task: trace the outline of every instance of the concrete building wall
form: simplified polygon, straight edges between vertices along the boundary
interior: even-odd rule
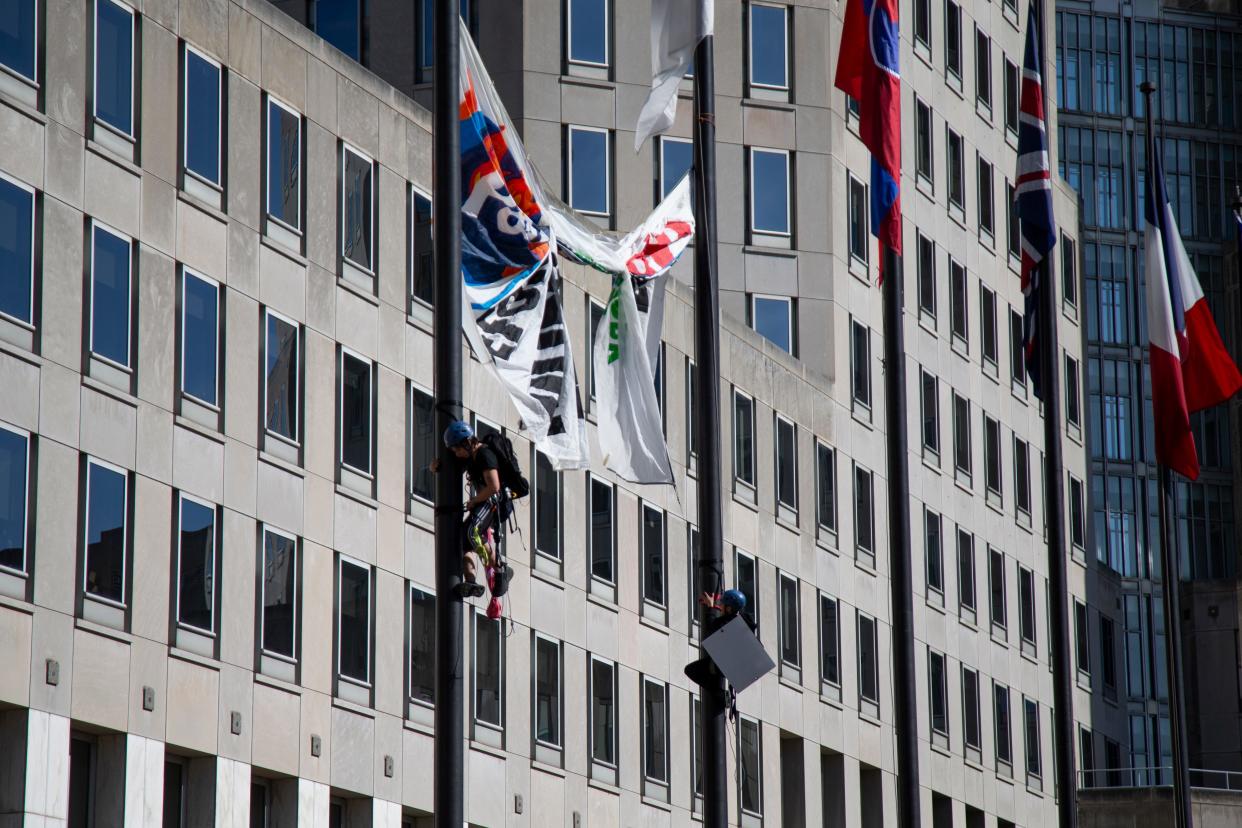
[[[0,820],[68,819],[84,768],[94,767],[96,824],[153,825],[178,794],[193,824],[240,826],[263,801],[273,825],[394,827],[432,809],[430,711],[409,697],[409,589],[433,584],[429,507],[409,495],[409,387],[431,388],[431,331],[407,292],[407,186],[431,191],[429,114],[262,0],[147,0],[139,5],[136,142],[119,145],[91,116],[90,13],[65,0],[46,0],[38,90],[30,103],[0,91],[0,172],[39,192],[34,324],[0,326],[0,422],[33,434],[27,565],[0,580],[1,731],[27,748],[0,756]],[[779,572],[798,579],[800,665],[784,664],[739,698],[741,714],[760,723],[761,812],[768,824],[892,824],[895,808],[881,344],[874,250],[861,270],[846,251],[847,174],[865,177],[869,165],[838,94],[829,91],[840,9],[818,2],[794,8],[795,95],[792,105],[742,99],[738,7],[720,6],[722,286],[728,291],[721,338],[722,412],[731,412],[734,386],[755,399],[755,492],[725,480],[726,582],[735,581],[735,548],[756,560],[760,636],[770,653],[780,652]],[[965,48],[966,98],[944,92],[940,46],[920,59],[905,40],[911,89],[925,89],[936,106],[936,185],[925,193],[906,171],[906,251],[916,250],[915,228],[937,241],[938,319],[919,318],[908,264],[910,434],[920,434],[918,367],[940,377],[940,460],[911,444],[913,526],[922,527],[922,505],[944,514],[944,595],[919,588],[916,647],[924,809],[941,792],[961,822],[968,807],[987,814],[987,823],[1045,824],[1054,811],[1046,582],[1038,460],[1042,426],[1028,388],[1010,382],[1008,324],[1000,314],[996,367],[981,359],[980,285],[995,289],[1000,309],[1022,307],[1017,275],[1005,253],[1002,182],[1015,157],[999,115],[1000,73],[992,119],[970,112],[971,49]],[[692,292],[673,281],[665,321],[665,417],[677,488],[616,485],[617,573],[615,588],[594,581],[587,563],[588,475],[561,475],[559,561],[533,552],[533,510],[522,504],[507,548],[518,573],[507,600],[501,730],[470,720],[467,817],[473,825],[691,825],[691,689],[680,669],[694,654],[687,522],[701,493],[688,462],[686,368],[692,349]],[[485,46],[497,21],[522,22],[522,69],[498,75],[502,88],[522,90],[515,114],[542,173],[557,187],[562,121],[616,128],[616,227],[633,225],[652,206],[651,156],[630,154],[627,135],[645,86],[646,48],[617,50],[616,80],[594,85],[558,75],[559,5],[529,4],[480,18]],[[224,188],[214,205],[186,180],[180,164],[180,43],[190,43],[225,66]],[[90,355],[89,221],[101,221],[135,239],[132,372],[119,374]],[[88,594],[83,546],[87,458],[125,470],[129,484],[124,606],[107,605]],[[746,244],[742,203],[742,146],[753,143],[797,152],[796,246],[781,252]],[[177,625],[176,497],[183,492],[218,507],[215,635],[199,636]],[[181,279],[186,267],[221,285],[220,402],[214,417],[179,394]],[[263,106],[270,94],[303,114],[304,241],[288,246],[264,214]],[[277,665],[258,652],[258,564],[264,526],[298,538],[297,663]],[[263,430],[263,313],[270,308],[301,325],[301,429],[298,447],[282,445]],[[368,281],[341,262],[338,176],[342,141],[374,158],[378,208],[375,275]],[[338,461],[340,348],[373,362],[376,442],[372,477],[355,476]],[[961,126],[967,142],[966,193],[974,193],[974,147],[996,164],[997,239],[984,245],[967,211],[955,220],[945,205],[944,123]],[[370,568],[369,683],[360,686],[340,676],[337,614],[341,556]],[[593,769],[588,752],[588,653],[618,665],[618,769],[610,782]],[[561,747],[549,751],[532,733],[534,633],[561,644]],[[741,324],[749,290],[799,296],[800,361]],[[666,788],[643,780],[642,679],[667,684],[669,776]],[[653,503],[667,515],[667,606],[641,600],[640,505]],[[507,400],[480,363],[466,359],[466,403],[480,417],[510,430],[522,458],[531,455]],[[565,315],[580,366],[587,363],[589,300],[607,295],[602,275],[566,266]],[[798,510],[779,513],[773,484],[776,413],[797,425]],[[970,344],[964,348],[949,335],[947,250],[967,265]],[[841,687],[821,682],[819,595],[839,601]],[[877,620],[878,706],[859,702],[858,613]],[[950,387],[970,400],[973,475],[953,479]],[[851,401],[850,317],[869,326],[871,411]],[[874,473],[874,560],[856,549],[854,464]],[[942,746],[929,729],[928,648],[946,656],[948,739]],[[997,772],[991,682],[1011,688],[1012,780]],[[976,618],[960,616],[953,534],[959,525],[973,537]],[[835,532],[817,520],[816,439],[835,449]],[[981,746],[976,758],[963,747],[961,667],[979,671]],[[1004,552],[1006,633],[988,627],[988,545]],[[1021,33],[1014,13],[993,5],[978,21],[1011,60],[1020,59]],[[985,493],[982,411],[1001,422],[1002,493]],[[1018,565],[1035,573],[1034,647],[1024,650],[1018,638]],[[1014,436],[1031,444],[1031,514],[1019,516],[1014,503]],[[1026,776],[1022,696],[1037,702],[1041,776]],[[616,14],[618,42],[646,44],[647,11],[626,5]],[[1057,319],[1062,348],[1077,359],[1082,341],[1073,305]],[[1085,462],[1080,438],[1065,438],[1066,470],[1081,481]],[[1055,206],[1068,235],[1076,225],[1073,197],[1058,184]],[[730,767],[734,821],[754,824],[740,809],[736,749]],[[1084,595],[1084,569],[1072,564],[1071,591]],[[926,560],[921,528],[911,544],[915,561]],[[722,415],[725,451],[733,444],[731,417]],[[790,770],[800,753],[804,788]]]

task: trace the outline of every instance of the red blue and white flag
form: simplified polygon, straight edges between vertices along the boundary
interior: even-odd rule
[[[1145,206],[1145,264],[1151,372],[1157,462],[1194,481],[1199,475],[1199,461],[1189,419],[1190,414],[1224,402],[1242,388],[1242,376],[1224,347],[1200,284],[1183,245],[1165,187],[1159,154],[1149,127]]]
[[[880,259],[882,269],[884,246],[900,255],[902,248],[900,199],[901,157],[901,102],[899,60],[900,49],[898,0],[848,0],[840,45],[835,85],[859,103],[860,137],[872,155],[871,174],[871,230],[881,244]]]
[[[1039,366],[1038,341],[1039,332],[1038,295],[1040,288],[1040,265],[1056,245],[1057,235],[1053,207],[1039,41],[1040,22],[1033,2],[1029,7],[1019,115],[1018,151],[1015,191],[1015,207],[1020,223],[1021,251],[1021,285],[1024,296],[1023,339],[1024,360],[1035,396],[1042,401],[1045,397],[1045,389]]]

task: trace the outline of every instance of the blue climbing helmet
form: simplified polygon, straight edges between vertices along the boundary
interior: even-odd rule
[[[724,592],[721,597],[721,604],[724,608],[731,609],[739,613],[744,610],[747,603],[746,595],[737,589],[729,589]]]
[[[475,435],[473,428],[466,421],[458,420],[450,424],[446,429],[443,435],[443,441],[446,447],[453,448],[460,445]]]

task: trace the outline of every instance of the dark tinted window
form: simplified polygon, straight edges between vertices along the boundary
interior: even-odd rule
[[[551,557],[559,559],[561,555],[560,508],[561,504],[560,475],[554,470],[548,457],[541,452],[535,451],[535,490],[534,494],[536,550]]]
[[[750,398],[734,393],[734,476],[739,480],[753,487],[755,483],[754,456],[754,402]]]
[[[0,313],[27,323],[33,323],[32,305],[35,196],[33,192],[0,177]],[[3,25],[0,21],[0,48],[4,41]]]
[[[428,704],[434,704],[435,634],[435,596],[415,588],[410,590],[410,699]]]
[[[475,630],[474,713],[476,720],[497,727],[503,727],[503,661],[503,643],[499,620],[493,621],[481,614],[475,613]]]
[[[647,601],[661,606],[665,605],[666,597],[665,536],[664,513],[653,507],[642,505],[643,598]]]
[[[361,60],[361,0],[313,0],[314,17],[313,22],[314,31],[335,47],[354,60]]]
[[[411,493],[415,496],[431,502],[434,498],[434,480],[430,466],[435,459],[438,450],[434,430],[434,401],[431,395],[413,387],[411,401]]]
[[[784,89],[788,87],[787,53],[786,8],[752,3],[750,7],[750,81],[752,85]]]
[[[210,183],[218,185],[221,180],[221,68],[188,47],[184,53],[184,164],[187,171]]]
[[[130,361],[130,333],[131,245],[129,241],[96,225],[93,229],[91,314],[91,352],[127,368]]]
[[[859,614],[857,632],[858,642],[859,690],[860,698],[879,704],[879,688],[876,622],[872,618]]]
[[[821,655],[821,679],[835,685],[839,685],[841,681],[840,672],[840,647],[839,614],[837,601],[826,596],[820,596],[820,610],[821,628],[820,633]]]
[[[10,0],[6,9],[4,21],[0,21],[0,63],[20,75],[31,81],[36,81],[37,27],[37,7],[36,0]]]
[[[614,560],[614,502],[613,487],[604,481],[590,478],[591,512],[590,538],[591,548],[591,570],[593,577],[609,583],[615,583]]]
[[[268,103],[267,140],[267,210],[269,216],[296,230],[301,227],[301,117],[270,99]]]
[[[412,230],[411,245],[412,293],[415,299],[429,305],[434,303],[434,253],[432,229],[432,207],[430,199],[415,191],[412,194],[411,212]]]
[[[569,201],[571,207],[589,214],[606,215],[610,212],[609,180],[610,174],[609,132],[576,128],[569,128]]]
[[[742,810],[757,814],[762,814],[762,782],[761,729],[758,722],[743,718],[738,718],[738,783]]]
[[[661,137],[660,142],[660,170],[661,196],[667,196],[690,170],[693,160],[693,144],[688,141]]]
[[[569,20],[569,59],[574,62],[604,65],[608,64],[608,0],[568,0]]]
[[[561,746],[560,723],[561,692],[560,687],[560,647],[554,641],[536,637],[535,651],[535,739],[542,743]]]
[[[179,623],[210,632],[214,630],[214,594],[216,562],[216,512],[214,508],[183,497],[180,502],[177,618]]]
[[[819,526],[832,531],[836,530],[835,453],[832,448],[817,442],[817,518]]]
[[[29,464],[29,440],[25,435],[0,427],[0,566],[21,572],[26,570]]]
[[[667,688],[663,685],[650,681],[644,681],[643,690],[644,773],[646,778],[667,784],[668,778],[667,703]]]
[[[298,574],[297,547],[295,539],[267,530],[263,537],[261,583],[262,619],[262,647],[264,651],[292,659],[296,657],[297,586]]]
[[[783,152],[756,149],[751,151],[752,230],[761,233],[788,234],[790,230],[789,199],[789,155]]]
[[[373,166],[371,161],[345,148],[343,152],[342,213],[342,255],[361,268],[369,271],[372,266],[373,222]]]
[[[370,568],[341,559],[339,571],[338,637],[338,662],[341,675],[362,682],[369,682],[371,601],[370,592]]]
[[[299,403],[300,353],[297,326],[268,312],[266,326],[265,359],[265,426],[268,431],[296,442],[299,436]]]
[[[591,754],[594,761],[614,766],[616,762],[616,722],[617,712],[615,688],[615,668],[609,663],[591,659]]]
[[[371,473],[372,381],[371,364],[343,352],[342,356],[341,399],[341,459],[343,463],[364,474]]]
[[[133,135],[133,93],[134,15],[128,8],[110,0],[96,0],[94,103],[96,118],[126,135]]]
[[[127,508],[128,486],[127,475],[89,461],[87,465],[86,524],[86,545],[84,587],[87,594],[121,603],[126,600],[125,580],[127,545]]]
[[[780,608],[781,658],[785,663],[795,666],[800,665],[801,648],[800,635],[800,608],[798,579],[783,575],[780,578]]]
[[[216,405],[218,401],[218,374],[219,290],[217,285],[184,271],[182,309],[182,392],[208,405]]]
[[[793,423],[776,418],[776,486],[778,503],[796,511],[798,506],[797,491],[797,465],[796,460],[797,448],[796,429]]]

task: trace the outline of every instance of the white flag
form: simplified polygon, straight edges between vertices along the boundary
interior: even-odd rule
[[[598,438],[605,465],[624,480],[641,483],[673,483],[673,478],[654,379],[658,364],[667,272],[690,241],[694,229],[688,177],[679,184],[640,227],[621,241],[622,250],[629,251],[625,271],[614,272],[610,297],[598,330],[594,332],[593,362],[598,410]]]
[[[635,152],[652,135],[666,131],[675,121],[678,85],[692,65],[694,51],[701,39],[713,33],[714,17],[714,0],[652,0],[651,35],[652,67],[652,89],[639,115],[635,137]]]

